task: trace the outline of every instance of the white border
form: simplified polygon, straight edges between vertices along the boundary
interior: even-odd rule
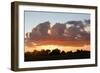
[[[44,6],[46,7],[42,6],[28,6],[20,5],[19,8],[19,16],[18,14],[19,18],[19,52],[18,50],[19,54],[18,56],[19,58],[19,62],[18,60],[19,64],[19,68],[26,68],[30,67],[28,68],[43,67],[58,66],[66,66],[64,65],[68,66],[73,65],[78,65],[91,64],[95,64],[95,10],[91,9],[86,9],[72,8],[62,8],[58,7],[60,8],[56,7],[48,7]],[[91,59],[85,59],[71,60],[60,60],[46,61],[42,61],[28,62],[24,62],[24,37],[23,39],[24,35],[24,10],[28,10],[41,11],[45,11],[60,12],[67,12],[82,13],[87,13],[91,14],[91,26],[90,24],[91,28],[91,33],[92,31],[91,36]]]

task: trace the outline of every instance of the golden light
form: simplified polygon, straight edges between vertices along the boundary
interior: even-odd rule
[[[36,46],[37,44],[33,42],[32,41],[32,45]]]
[[[65,51],[73,51],[74,52],[78,49],[79,50],[83,49],[84,50],[90,50],[90,45],[85,45],[81,47],[77,47],[69,46],[57,45],[40,45],[42,46],[37,46],[36,48],[41,50],[42,49],[48,50],[47,49],[51,50],[58,49],[62,51],[64,50]]]
[[[88,27],[85,27],[85,31],[90,32],[90,27],[86,26]]]
[[[51,30],[49,28],[48,30],[48,34],[51,34]]]
[[[26,51],[31,52],[35,50],[38,50],[39,51],[43,49],[45,50],[49,49],[50,50],[59,49],[60,51],[64,51],[63,50],[67,52],[67,51],[71,51],[74,52],[78,50],[90,50],[90,45],[86,45],[79,47],[69,46],[57,45],[41,45],[39,46],[35,46],[31,47],[25,46],[25,52],[28,52]]]

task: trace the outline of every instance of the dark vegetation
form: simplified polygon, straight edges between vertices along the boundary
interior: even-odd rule
[[[24,57],[24,61],[36,61],[49,60],[58,60],[71,59],[83,59],[90,58],[90,51],[82,50],[78,50],[75,52],[70,51],[66,52],[65,51],[61,51],[57,48],[51,51],[49,49],[45,50],[43,49],[40,51],[35,50],[32,52],[25,52]]]

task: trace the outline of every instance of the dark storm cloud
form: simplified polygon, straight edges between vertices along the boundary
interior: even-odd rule
[[[66,40],[64,41],[69,40],[88,40],[86,41],[90,40],[90,32],[85,31],[85,27],[88,26],[86,24],[89,24],[90,22],[90,20],[84,20],[84,22],[80,21],[68,21],[68,22],[64,24],[65,23],[58,23],[54,24],[51,28],[50,26],[50,22],[48,21],[38,24],[37,26],[32,29],[32,32],[30,32],[28,40],[29,39],[33,41],[35,41],[43,39],[49,40],[58,39],[58,40],[61,39]],[[50,30],[51,31],[49,35],[48,30]],[[68,24],[70,27],[67,27]],[[85,23],[85,25],[83,24]]]

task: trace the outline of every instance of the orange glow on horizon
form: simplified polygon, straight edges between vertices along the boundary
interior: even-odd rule
[[[41,49],[48,50],[46,49],[52,50],[57,48],[62,51],[67,51],[65,52],[70,51],[74,51],[72,52],[79,50],[86,50],[90,51],[90,42],[85,40],[77,40],[71,41],[73,40],[68,40],[66,41],[62,40],[58,39],[60,40],[41,40],[33,42],[28,41],[26,42],[25,43],[25,52],[33,52],[35,50],[39,50],[37,51],[43,50]]]
[[[74,52],[78,50],[86,50],[90,51],[90,45],[86,45],[79,47],[69,46],[65,46],[61,45],[63,46],[59,45],[42,45],[38,46],[35,46],[31,47],[25,46],[25,52],[33,52],[34,50],[38,50],[39,51],[43,49],[46,50],[48,49],[51,50],[58,48],[59,50],[63,51],[63,50],[67,52],[67,51],[71,51]]]

